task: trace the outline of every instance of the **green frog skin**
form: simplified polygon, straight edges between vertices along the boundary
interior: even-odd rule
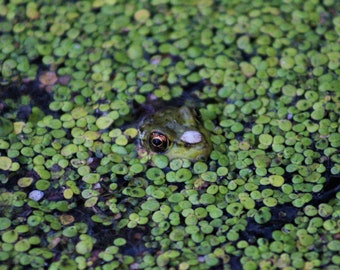
[[[193,161],[202,160],[206,160],[209,156],[212,150],[212,145],[209,132],[205,129],[198,119],[195,110],[183,105],[182,107],[169,107],[154,113],[144,118],[139,126],[140,151],[146,151],[152,155],[153,154],[158,153],[166,155],[170,160],[178,158],[184,158]]]

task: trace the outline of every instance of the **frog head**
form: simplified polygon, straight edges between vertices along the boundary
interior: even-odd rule
[[[205,129],[199,120],[195,110],[186,106],[179,107],[181,108],[170,107],[157,111],[143,119],[139,126],[139,130],[140,144],[141,148],[152,154],[158,153],[166,155],[170,159],[181,158],[185,158],[193,161],[198,160],[204,160],[208,158],[212,149],[209,132]]]

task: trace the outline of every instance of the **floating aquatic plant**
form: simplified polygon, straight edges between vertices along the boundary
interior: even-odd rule
[[[339,141],[339,49],[338,40],[340,20],[335,1],[292,3],[188,1],[153,1],[149,3],[130,1],[95,0],[72,3],[57,1],[52,3],[12,1],[0,4],[0,57],[1,75],[0,98],[0,262],[4,265],[28,268],[79,269],[102,267],[106,269],[145,269],[156,268],[208,269],[213,267],[255,269],[259,268],[335,269],[339,266],[338,215]],[[205,129],[209,131],[213,149],[207,161],[191,161],[184,158],[170,159],[165,155],[157,154],[150,157],[137,151],[138,132],[135,116],[136,104],[143,105],[154,99],[169,101],[189,93],[198,98],[197,106]]]

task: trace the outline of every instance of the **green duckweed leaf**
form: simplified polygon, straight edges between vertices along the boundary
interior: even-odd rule
[[[141,208],[145,210],[154,211],[158,210],[160,206],[160,204],[157,200],[153,199],[149,198],[151,199],[149,199],[141,205]]]
[[[9,158],[4,156],[0,156],[0,170],[4,170],[5,171],[10,170],[10,169],[12,165],[12,160]]]
[[[175,241],[182,241],[184,238],[186,234],[184,229],[182,228],[177,228],[175,229],[171,232],[169,236],[170,240]]]
[[[214,219],[221,217],[223,215],[223,211],[215,206],[216,205],[209,205],[208,207],[207,205],[207,209],[206,207],[208,214],[209,212],[210,217]]]
[[[193,167],[193,172],[196,174],[200,174],[206,172],[208,168],[208,165],[206,163],[202,162],[196,162]]]
[[[259,224],[264,224],[270,221],[270,220],[272,216],[270,212],[268,207],[261,207],[256,213],[254,217],[255,221]]]
[[[82,180],[87,183],[90,184],[94,184],[98,183],[98,182],[100,179],[100,174],[94,173],[90,173],[88,174],[84,176],[83,176]]]
[[[327,245],[327,247],[330,249],[328,250],[335,251],[339,251],[340,249],[340,240],[334,240],[330,241]]]
[[[118,238],[117,238],[113,241],[114,245],[118,247],[123,246],[127,243],[126,239],[120,237]]]
[[[328,217],[332,215],[333,211],[333,210],[332,206],[331,206],[327,204],[323,203],[318,206],[318,212],[321,217]]]
[[[0,217],[0,230],[4,230],[10,227],[11,225],[11,220],[5,217]]]
[[[9,120],[3,117],[0,117],[0,137],[6,137],[12,132],[14,128],[13,127],[13,123]]]
[[[205,172],[201,174],[201,176],[204,181],[211,182],[216,182],[217,180],[217,175],[216,173],[212,171],[207,171],[209,172]]]
[[[128,173],[128,167],[124,164],[115,164],[112,168],[112,172],[113,172],[119,175],[124,175]]]
[[[77,145],[71,144],[69,145],[68,145],[62,148],[61,153],[62,155],[68,157],[66,156],[70,156],[78,152],[78,148]]]
[[[28,239],[23,239],[19,241],[14,245],[14,249],[18,252],[24,252],[30,249],[31,245],[32,244],[30,244]]]
[[[11,146],[10,145],[7,141],[0,139],[0,149],[7,149]]]
[[[161,169],[157,168],[149,168],[146,173],[146,176],[149,180],[154,181],[165,179],[165,175],[163,171]]]
[[[75,249],[76,247],[76,252],[83,255],[88,253],[92,251],[93,247],[93,242],[90,240],[85,240],[81,241],[77,243]]]
[[[167,157],[163,155],[162,155],[157,154],[152,156],[152,161],[158,168],[163,169],[167,167],[169,163],[169,161]]]
[[[2,235],[2,241],[6,243],[15,243],[17,241],[18,237],[18,233],[15,231],[11,230],[6,232]]]
[[[232,203],[228,205],[226,209],[229,214],[233,216],[240,216],[243,211],[243,205],[240,203],[234,202],[236,203]]]
[[[92,197],[88,199],[87,199],[84,204],[85,207],[94,207],[97,203],[98,201],[98,197]]]
[[[125,135],[119,135],[116,139],[115,141],[117,145],[124,146],[128,143],[128,141]]]
[[[70,238],[73,237],[77,236],[78,232],[77,228],[75,227],[77,226],[69,226],[71,227],[67,227],[63,230],[62,234],[65,236]]]
[[[272,186],[277,187],[281,187],[284,183],[284,178],[280,175],[270,175],[269,178],[269,182]]]
[[[146,194],[144,189],[139,187],[128,187],[123,190],[123,194],[126,195],[131,196],[129,197],[141,198],[145,197]]]
[[[99,129],[106,129],[111,126],[114,121],[114,119],[109,116],[104,116],[100,117],[96,120],[96,124]]]
[[[46,180],[38,180],[35,185],[38,190],[43,191],[47,190],[50,186],[50,182]]]
[[[29,216],[27,220],[27,224],[32,227],[35,227],[39,225],[43,220],[43,218],[39,216],[35,215],[30,215],[32,216]]]

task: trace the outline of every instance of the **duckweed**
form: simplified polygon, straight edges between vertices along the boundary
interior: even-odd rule
[[[0,157],[0,168],[1,170],[5,170],[5,171],[10,169],[12,164],[12,160],[10,158],[6,157]]]
[[[159,268],[184,269],[235,268],[254,269],[285,268],[290,269],[339,268],[337,228],[339,190],[337,184],[340,169],[339,146],[339,97],[338,92],[339,57],[337,40],[340,22],[335,1],[282,3],[260,1],[232,2],[192,1],[184,4],[179,1],[81,1],[69,3],[58,1],[51,5],[42,1],[34,2],[12,1],[0,4],[0,64],[1,68],[0,107],[0,260],[3,265],[15,264],[19,268],[84,269],[88,268],[119,269],[144,269]],[[192,162],[184,158],[169,160],[165,155],[157,154],[149,156],[138,149],[137,118],[144,118],[141,112],[160,100],[171,103],[192,95],[204,126],[209,131],[214,150],[207,161]]]
[[[1,221],[0,225],[1,223],[0,228],[2,230],[4,230],[10,227],[11,225],[11,220],[5,217],[1,217],[0,220]]]

